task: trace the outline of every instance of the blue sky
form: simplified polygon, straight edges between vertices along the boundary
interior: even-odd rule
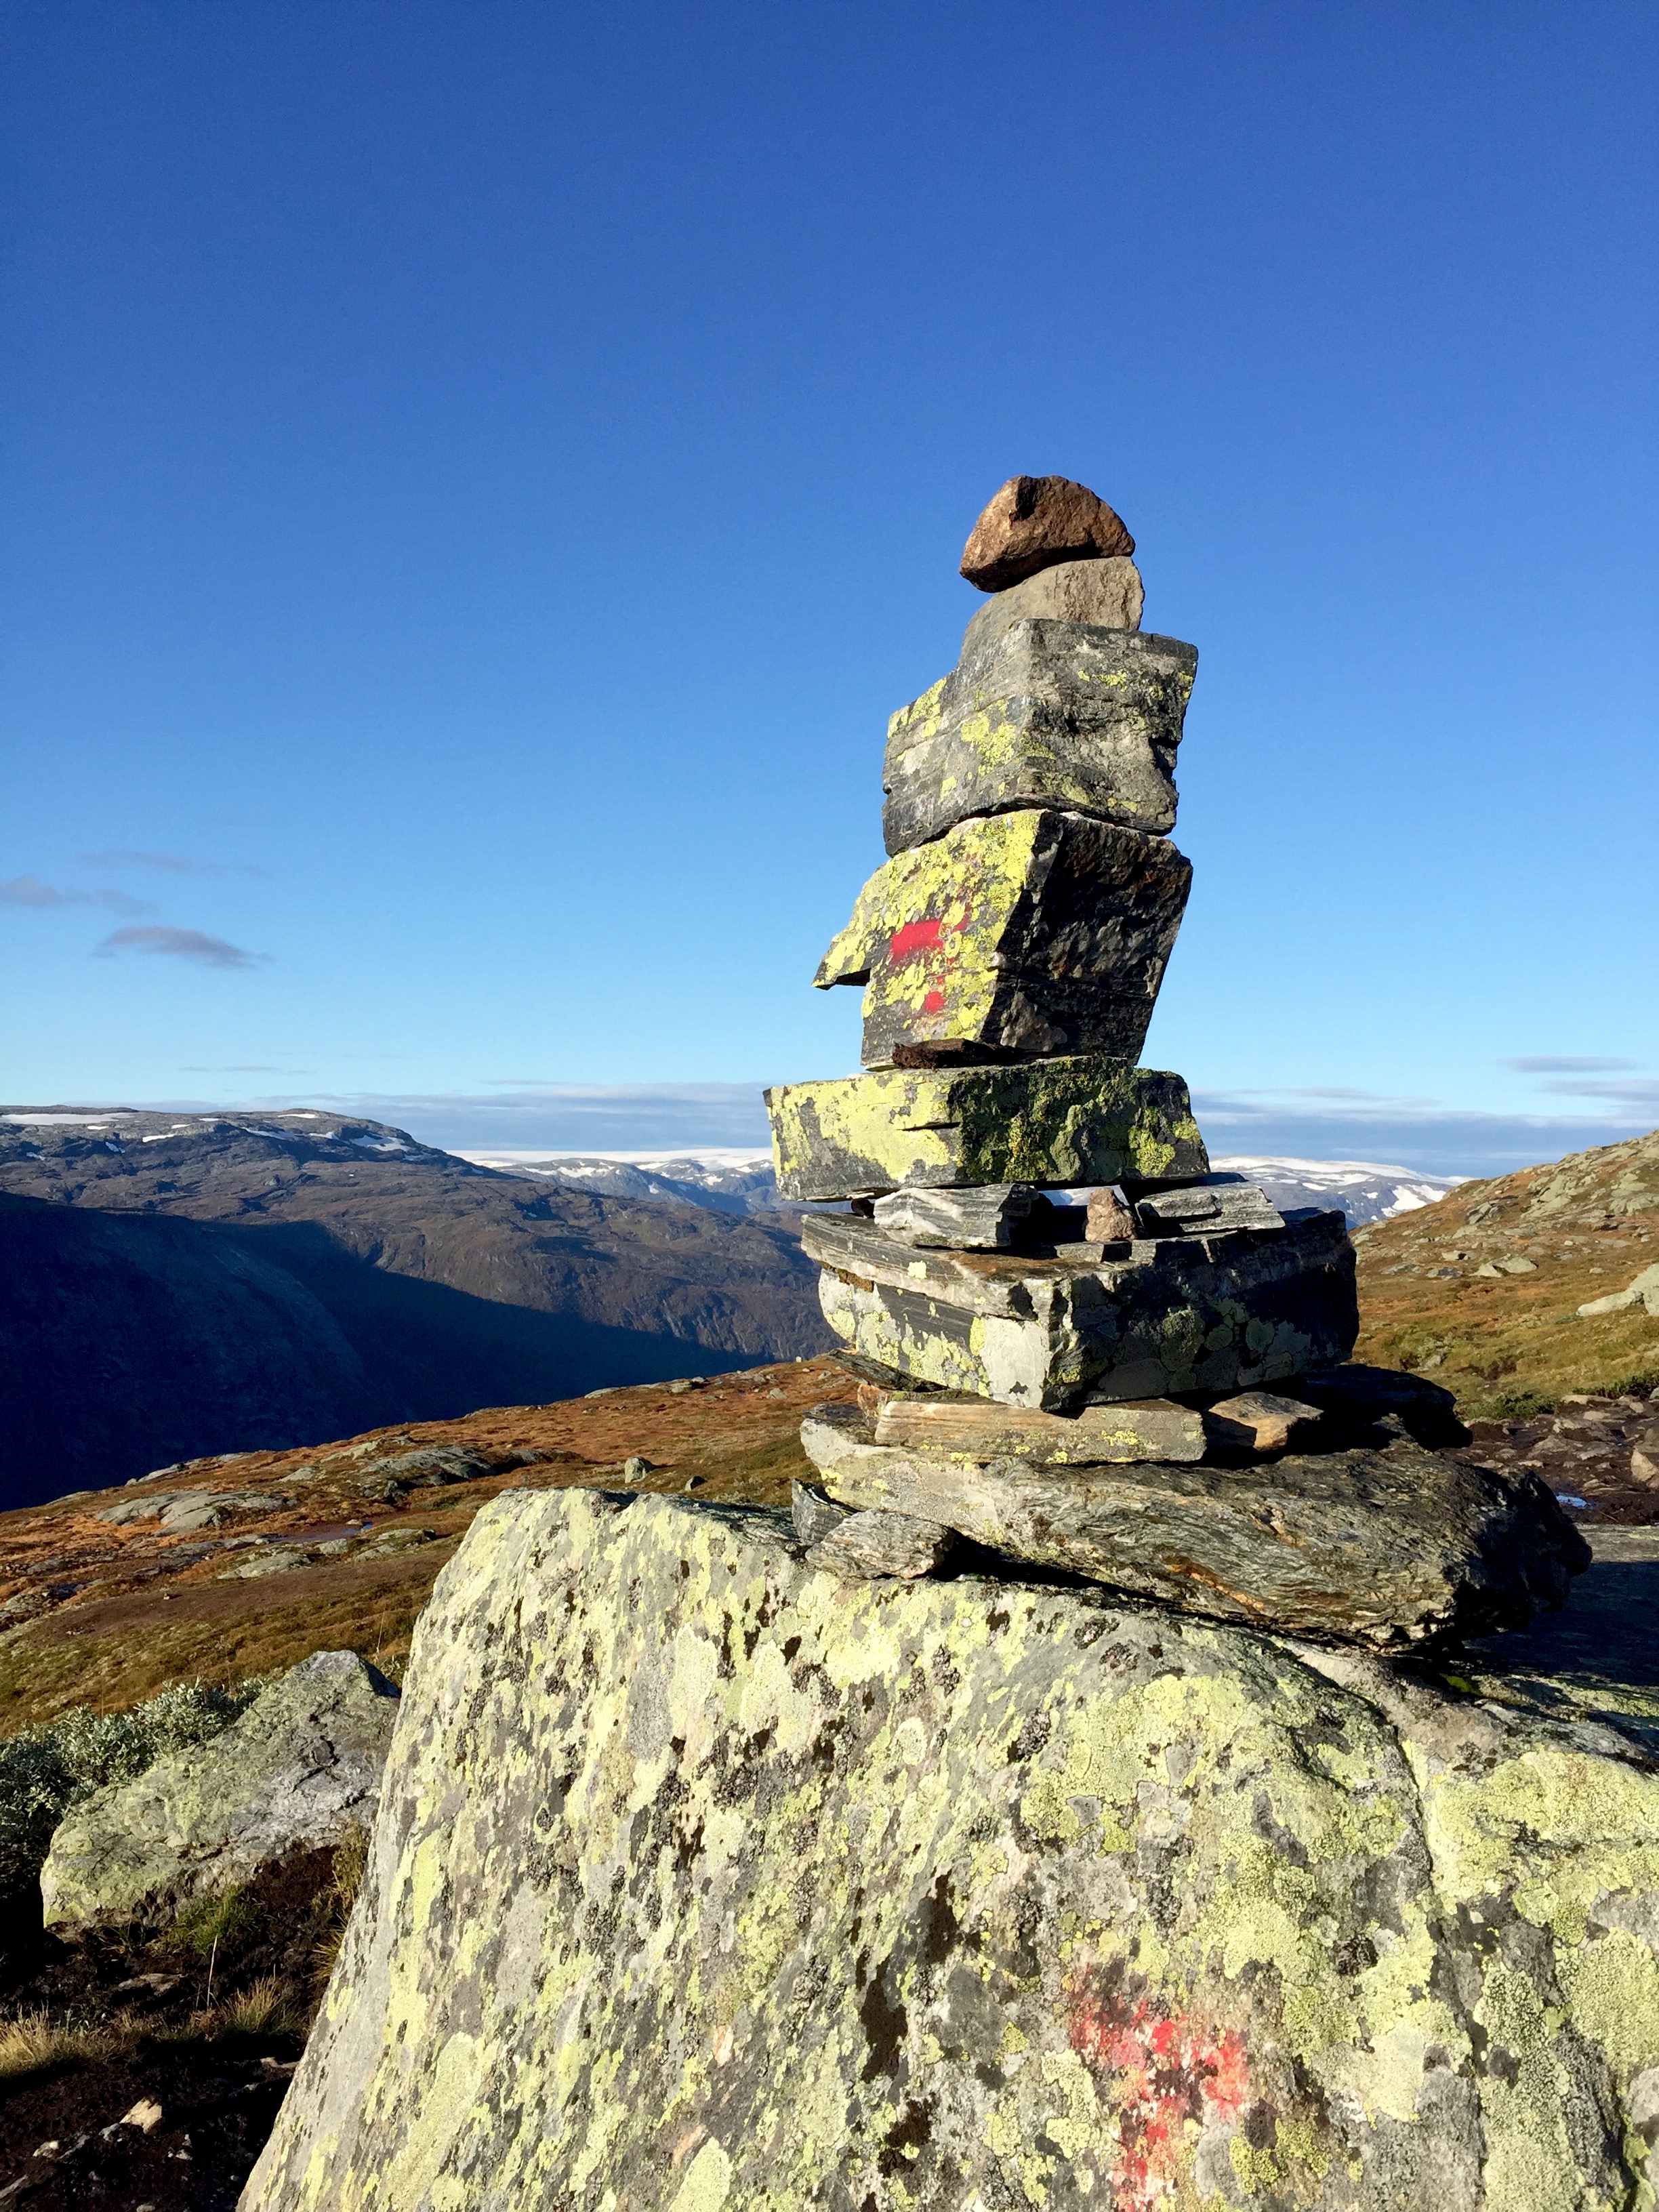
[[[886,716],[949,668],[979,597],[955,573],[975,514],[1010,473],[1060,471],[1091,483],[1136,533],[1149,627],[1199,645],[1176,833],[1196,882],[1145,1056],[1192,1081],[1215,1150],[1275,1149],[1498,1170],[1659,1121],[1654,981],[1659,806],[1654,731],[1655,17],[1644,5],[743,5],[83,4],[59,0],[3,15],[0,367],[1,1090],[15,1102],[360,1100],[442,1142],[583,1142],[602,1117],[611,1144],[757,1134],[753,1085],[857,1066],[857,994],[814,994],[806,979],[880,854],[879,760]]]

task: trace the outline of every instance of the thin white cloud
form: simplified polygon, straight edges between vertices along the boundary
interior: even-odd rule
[[[1402,1098],[1324,1108],[1287,1093],[1275,1099],[1258,1092],[1194,1093],[1194,1111],[1212,1152],[1243,1150],[1309,1158],[1338,1158],[1399,1160],[1415,1169],[1443,1174],[1486,1176],[1499,1175],[1628,1138],[1659,1121],[1659,1087],[1651,1096],[1611,1096],[1600,1114],[1591,1108],[1578,1115],[1492,1113]],[[1581,1095],[1583,1085],[1560,1086],[1569,1095]]]
[[[744,1084],[613,1085],[550,1084],[487,1094],[265,1093],[244,1103],[250,1110],[283,1110],[316,1106],[321,1099],[336,1112],[415,1127],[423,1141],[460,1151],[499,1147],[588,1153],[624,1147],[657,1155],[714,1147],[764,1150],[771,1141],[759,1082]]]
[[[1542,1092],[1561,1096],[1597,1098],[1645,1118],[1659,1119],[1659,1080],[1650,1078],[1634,1080],[1565,1080],[1547,1082],[1537,1086]]]
[[[600,1154],[627,1151],[651,1158],[725,1148],[761,1152],[770,1141],[759,1082],[745,1084],[549,1084],[459,1093],[258,1093],[244,1097],[162,1101],[169,1109],[268,1111],[319,1109],[386,1122],[432,1145],[453,1152]],[[1199,1093],[1194,1104],[1212,1151],[1340,1162],[1387,1161],[1439,1176],[1495,1176],[1623,1139],[1659,1121],[1659,1109],[1635,1115],[1626,1099],[1576,1114],[1508,1115],[1449,1109],[1442,1102],[1382,1097],[1333,1104],[1316,1099],[1255,1092]]]
[[[155,913],[155,905],[114,888],[81,889],[60,887],[46,883],[32,872],[0,883],[0,903],[35,909],[96,906],[129,915]]]
[[[220,939],[196,930],[161,925],[129,927],[115,931],[95,949],[100,955],[111,956],[118,951],[131,951],[192,960],[204,964],[230,968],[249,968],[269,959],[271,956],[252,953]]]
[[[1638,1069],[1644,1064],[1626,1058],[1583,1056],[1533,1055],[1506,1058],[1498,1064],[1514,1072],[1562,1076],[1577,1073],[1609,1073]]]
[[[252,865],[223,863],[184,854],[123,848],[118,848],[78,856],[82,866],[124,869],[139,868],[172,873],[262,875],[265,871]]]

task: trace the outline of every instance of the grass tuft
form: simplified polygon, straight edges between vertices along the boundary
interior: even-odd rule
[[[245,1989],[207,2014],[197,2016],[197,2023],[204,2033],[215,2037],[235,2036],[262,2037],[304,2033],[308,2024],[306,2015],[295,2005],[292,1995],[280,1974],[268,1974],[254,1979]]]
[[[70,2063],[97,2063],[119,2056],[137,2047],[143,2031],[125,2014],[100,2023],[76,2022],[67,2017],[55,2021],[45,2008],[34,2008],[0,2020],[0,2078],[12,2079]]]
[[[262,1917],[257,1902],[245,1888],[239,1887],[196,1899],[185,1907],[173,1923],[167,1939],[169,1947],[209,1959],[218,1950],[252,1931]]]
[[[313,1950],[313,1969],[317,1983],[325,1982],[332,1972],[367,1866],[369,1840],[367,1832],[353,1828],[335,1849],[331,1878],[326,1893],[327,1912]]]

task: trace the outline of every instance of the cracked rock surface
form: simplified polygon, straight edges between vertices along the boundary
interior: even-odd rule
[[[972,1571],[906,1584],[816,1573],[784,1514],[577,1492],[504,1494],[477,1517],[419,1626],[365,1885],[313,2040],[243,2203],[246,2212],[560,2204],[589,2212],[872,2212],[1045,2207],[1416,2208],[1500,2212],[1651,2203],[1640,2177],[1659,2118],[1659,1769],[1616,1727],[1518,1713],[1359,1654],[1337,1655],[1060,1585]]]

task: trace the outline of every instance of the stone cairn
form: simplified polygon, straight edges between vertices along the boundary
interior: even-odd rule
[[[1518,1621],[1560,1598],[1587,1553],[1547,1491],[1430,1449],[1462,1437],[1443,1391],[1344,1365],[1358,1331],[1353,1254],[1340,1212],[1277,1210],[1261,1189],[1212,1171],[1182,1079],[1136,1065],[1187,899],[1192,869],[1175,845],[1175,759],[1198,662],[1193,646],[1139,629],[1144,595],[1128,531],[1103,500],[1066,478],[1017,477],[997,492],[969,536],[960,572],[990,598],[969,623],[957,667],[890,720],[884,771],[886,862],[867,883],[814,981],[864,988],[863,1073],[768,1091],[780,1192],[799,1201],[851,1201],[851,1212],[807,1216],[803,1245],[821,1267],[822,1308],[863,1382],[858,1404],[817,1407],[802,1434],[822,1482],[796,1487],[796,1528],[819,1563],[847,1574],[917,1576],[938,1568],[963,1540],[1206,1614],[1391,1648]]]

